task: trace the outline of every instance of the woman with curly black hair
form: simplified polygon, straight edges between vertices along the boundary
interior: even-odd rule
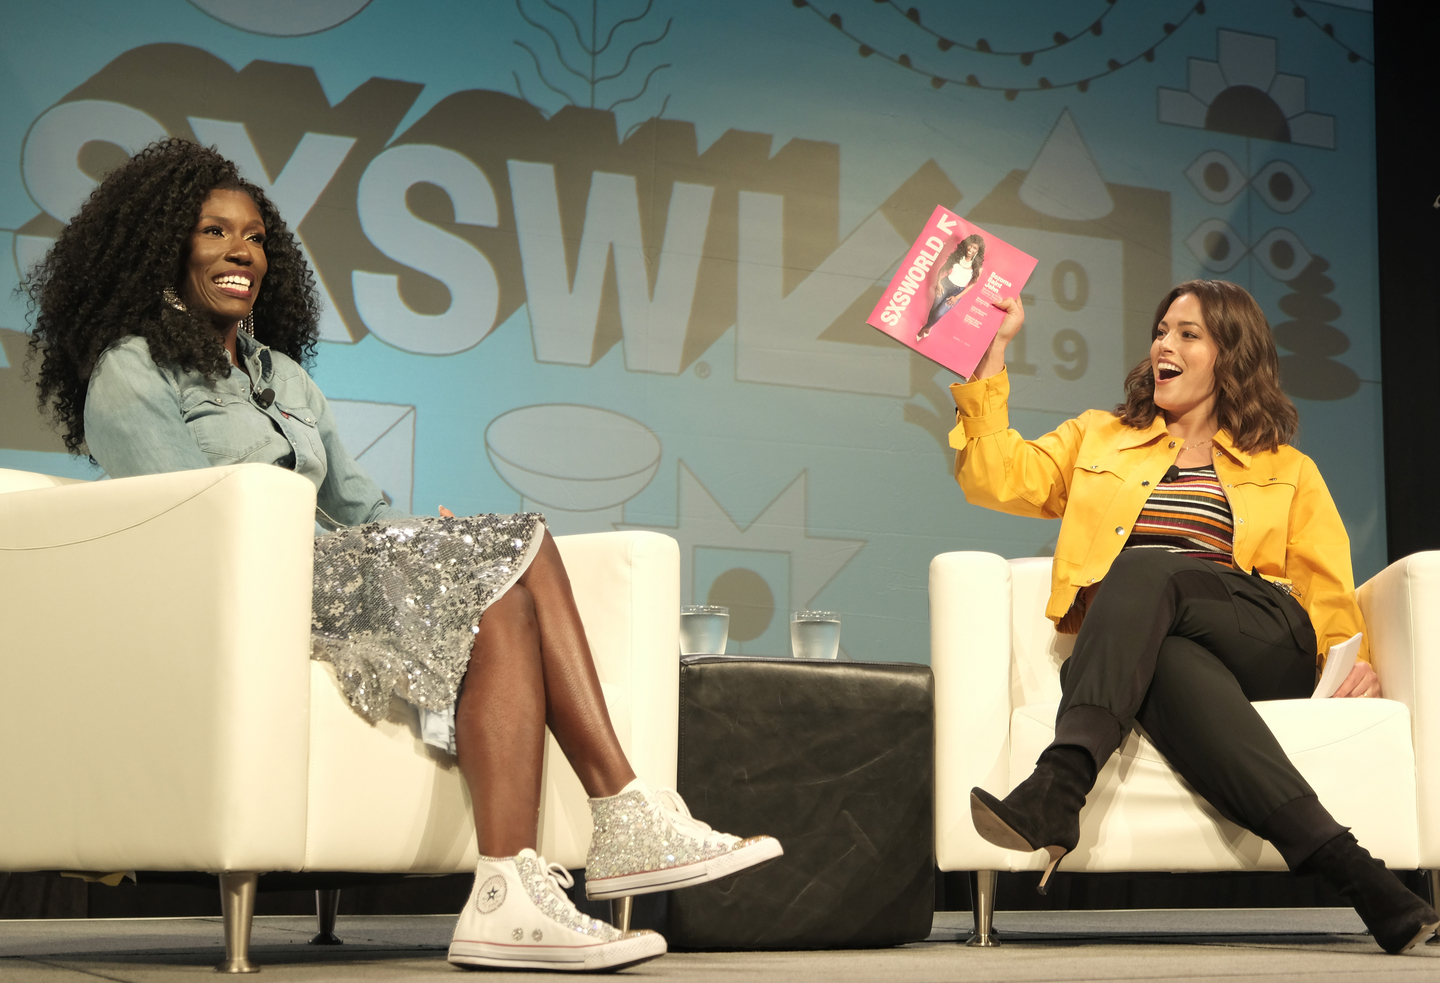
[[[455,753],[474,805],[479,852],[475,887],[457,926],[448,958],[461,965],[590,970],[629,966],[664,954],[666,942],[654,932],[623,932],[580,913],[562,891],[569,877],[535,853],[546,721],[591,798],[595,830],[586,867],[590,897],[621,897],[712,881],[781,854],[779,843],[767,836],[741,840],[697,822],[674,792],[651,789],[635,776],[615,736],[563,563],[540,514],[412,517],[390,506],[340,443],[327,400],[302,366],[315,350],[319,310],[313,278],[296,239],[265,194],[215,151],[174,138],[147,147],[102,182],[25,282],[34,313],[32,352],[40,359],[39,398],[53,410],[71,452],[85,451],[114,478],[255,461],[292,469],[317,485],[317,520],[332,532],[316,539],[312,630],[315,656],[333,662],[352,707],[373,721],[384,715],[394,695],[417,708],[424,740]]]
[[[124,337],[143,338],[156,362],[215,376],[229,375],[227,352],[208,334],[197,330],[197,317],[163,292],[179,286],[186,249],[202,202],[214,190],[243,191],[251,200],[269,234],[263,252],[268,268],[267,289],[252,299],[257,341],[297,362],[308,361],[315,353],[319,312],[313,278],[296,242],[267,196],[241,179],[233,164],[214,153],[178,140],[152,145],[107,178],[25,282],[35,314],[31,349],[42,357],[38,383],[42,403],[52,403],[68,449],[75,453],[86,442],[85,407],[90,376],[103,352]]]
[[[956,306],[963,295],[978,283],[985,260],[985,242],[980,234],[972,234],[962,239],[955,247],[940,271],[932,291],[934,299],[926,323],[916,335],[917,342],[926,337],[936,322]]]

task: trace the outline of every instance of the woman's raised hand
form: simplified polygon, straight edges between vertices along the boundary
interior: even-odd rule
[[[1007,346],[1019,332],[1023,326],[1025,314],[1022,301],[1017,297],[1011,298],[1001,298],[995,302],[994,306],[1006,312],[1005,316],[995,336],[972,376],[971,381],[982,379],[998,374],[1005,366],[1004,354]]]

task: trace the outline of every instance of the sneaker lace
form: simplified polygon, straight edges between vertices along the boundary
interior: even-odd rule
[[[563,865],[546,861],[544,857],[536,853],[536,862],[543,873],[553,896],[562,904],[567,912],[593,928],[599,926],[606,926],[607,923],[592,918],[580,911],[565,890],[574,886],[575,881],[573,876]]]
[[[537,854],[537,862],[558,893],[568,901],[568,897],[565,893],[565,889],[573,887],[574,883],[573,875],[562,865],[558,863],[547,862],[544,857]]]
[[[686,804],[676,790],[669,788],[654,789],[657,804],[676,829],[701,841],[708,847],[731,847],[740,841],[739,837],[715,830],[708,824],[693,817]]]

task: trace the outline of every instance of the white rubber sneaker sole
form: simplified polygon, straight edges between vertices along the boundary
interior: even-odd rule
[[[749,838],[734,850],[711,859],[675,867],[586,881],[586,894],[588,899],[601,900],[658,892],[692,886],[723,878],[782,856],[784,851],[777,839],[767,836]]]
[[[483,967],[509,969],[530,969],[589,972],[618,970],[643,963],[665,954],[668,948],[663,937],[653,932],[640,932],[613,942],[576,946],[548,946],[455,940],[450,944],[448,961],[462,967]]]

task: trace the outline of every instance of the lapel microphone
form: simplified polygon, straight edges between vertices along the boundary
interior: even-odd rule
[[[271,388],[266,388],[259,392],[253,392],[253,397],[258,406],[263,410],[268,409],[275,401],[275,391]],[[272,373],[272,361],[269,348],[260,348],[259,355],[262,367],[261,379],[268,376]]]
[[[1159,483],[1172,483],[1180,478],[1180,470],[1178,466],[1172,465],[1161,479]],[[266,392],[269,393],[268,389]]]

